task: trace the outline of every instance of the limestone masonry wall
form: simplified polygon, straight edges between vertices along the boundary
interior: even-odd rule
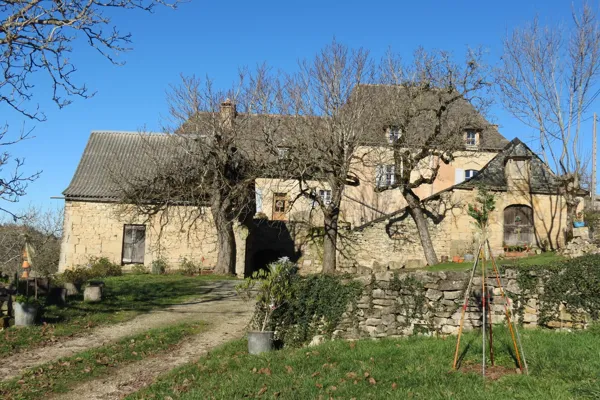
[[[73,201],[66,201],[64,213],[64,235],[61,246],[61,254],[59,264],[59,271],[87,262],[91,256],[106,257],[116,263],[121,263],[123,243],[123,230],[125,224],[146,224],[146,232],[144,264],[150,266],[152,261],[160,257],[164,258],[171,268],[176,268],[183,257],[201,263],[207,267],[215,266],[217,256],[216,233],[209,210],[192,227],[186,217],[190,215],[181,207],[172,207],[167,214],[158,215],[148,221],[127,214],[120,205],[112,203]]]
[[[419,333],[436,334],[454,334],[458,332],[465,292],[471,271],[457,271],[439,272],[417,271],[396,273],[388,272],[365,275],[354,279],[364,284],[363,293],[357,304],[350,306],[333,336],[345,338],[406,336]],[[516,320],[522,323],[525,328],[535,328],[540,322],[540,295],[543,291],[543,279],[536,278],[538,282],[533,289],[523,290],[519,287],[516,270],[506,270],[500,281],[509,298],[510,307]],[[475,277],[463,328],[467,331],[482,325],[481,298],[481,277]],[[495,277],[486,279],[489,290],[491,308],[491,319],[494,324],[505,321],[505,310],[500,288]],[[545,323],[546,326],[556,328],[582,328],[586,326],[586,318],[577,318],[569,314],[562,305],[552,320]]]

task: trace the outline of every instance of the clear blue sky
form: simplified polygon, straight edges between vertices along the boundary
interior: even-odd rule
[[[367,47],[376,58],[382,55],[388,47],[409,57],[417,46],[449,50],[462,55],[467,46],[481,45],[489,50],[491,62],[497,60],[505,32],[530,21],[537,13],[543,22],[569,22],[571,2],[567,0],[508,0],[492,2],[470,0],[366,1],[234,1],[212,2],[192,0],[175,11],[159,7],[153,15],[140,12],[119,12],[113,20],[121,29],[132,33],[134,50],[121,56],[126,65],[114,66],[90,49],[82,46],[75,49],[73,58],[78,68],[77,82],[84,82],[97,93],[91,100],[76,99],[72,105],[60,110],[49,101],[49,88],[40,80],[34,99],[46,111],[47,121],[42,123],[26,120],[0,104],[0,123],[9,122],[13,131],[23,127],[34,128],[35,138],[10,149],[13,154],[26,157],[26,171],[44,170],[41,177],[30,185],[27,196],[8,209],[18,210],[30,204],[47,206],[62,204],[61,200],[50,200],[50,196],[59,196],[70,182],[91,130],[126,130],[135,131],[144,126],[152,130],[159,130],[161,117],[166,115],[165,93],[169,84],[178,82],[180,73],[212,76],[218,86],[228,87],[235,79],[238,67],[246,65],[251,67],[264,61],[276,68],[292,71],[298,59],[311,57],[334,37],[350,47]],[[504,136],[511,139],[517,136],[526,140],[531,132],[496,106],[492,113]],[[598,0],[591,3],[597,8]]]

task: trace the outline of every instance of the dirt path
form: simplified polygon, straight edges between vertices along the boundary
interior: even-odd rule
[[[132,366],[135,376],[136,385],[141,379],[141,374],[145,368],[152,377],[173,367],[168,364],[177,365],[184,363],[190,357],[197,357],[207,349],[228,340],[237,334],[241,334],[251,315],[252,305],[238,298],[234,288],[237,282],[232,281],[209,282],[211,290],[200,299],[144,314],[124,323],[98,328],[87,335],[21,353],[2,359],[0,366],[0,375],[3,381],[17,376],[26,369],[118,340],[124,337],[134,335],[153,328],[190,321],[203,320],[210,323],[209,330],[185,342],[177,351],[162,357],[150,358]],[[146,362],[150,363],[141,370],[134,366]],[[127,372],[119,370],[119,378],[126,378]],[[94,391],[100,392],[100,386],[97,382]],[[96,398],[90,394],[84,397],[72,397],[75,398]],[[154,370],[159,371],[152,376]],[[100,398],[115,398],[113,397],[96,397]]]

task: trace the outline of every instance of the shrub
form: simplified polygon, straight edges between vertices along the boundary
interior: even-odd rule
[[[255,312],[251,324],[253,329],[264,331],[269,328],[273,328],[271,318],[275,311],[292,300],[293,294],[293,286],[298,279],[296,265],[284,257],[270,264],[267,270],[262,269],[253,273],[251,277],[244,280],[244,282],[236,286],[236,292],[250,298],[257,286]]]
[[[132,273],[137,274],[145,274],[149,273],[149,271],[147,267],[143,264],[135,264],[131,266]]]
[[[314,335],[319,334],[330,336],[338,325],[344,313],[350,304],[356,303],[362,291],[361,285],[357,282],[344,283],[341,277],[325,275],[314,275],[302,277],[297,274],[297,267],[285,257],[269,265],[268,271],[263,270],[256,272],[237,287],[238,293],[250,294],[257,288],[255,312],[252,321],[253,328],[275,331],[277,339],[282,340],[285,346],[300,346],[310,341]]]
[[[152,261],[151,268],[151,273],[154,274],[158,275],[163,274],[166,272],[168,266],[166,261],[162,258],[158,258],[158,259]]]
[[[77,286],[82,285],[87,280],[92,278],[91,274],[90,269],[84,266],[75,266],[74,268],[65,270],[62,274],[59,275],[57,280],[63,283],[71,283]]]
[[[196,275],[196,274],[200,273],[201,267],[201,265],[196,264],[193,260],[189,260],[185,257],[183,257],[180,262],[179,270],[182,274],[190,276]]]
[[[119,265],[111,262],[108,258],[104,257],[96,258],[98,257],[91,257],[89,260],[90,272],[91,278],[96,278],[114,276],[122,276],[122,267]]]
[[[25,304],[34,306],[38,307],[42,306],[42,301],[31,296],[19,295],[18,294],[15,298],[15,302],[21,304]]]
[[[77,286],[79,286],[91,279],[102,278],[112,276],[118,276],[122,275],[122,269],[120,265],[111,262],[105,257],[97,258],[92,256],[87,266],[79,265],[65,271],[61,274],[56,276],[56,281],[64,283],[71,283]]]

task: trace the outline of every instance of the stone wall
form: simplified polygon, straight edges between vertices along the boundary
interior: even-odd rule
[[[161,257],[166,260],[170,268],[176,268],[184,256],[209,268],[215,265],[217,256],[216,234],[209,209],[196,222],[190,225],[189,213],[182,207],[173,207],[168,213],[161,213],[148,221],[128,213],[120,205],[113,203],[73,201],[66,201],[64,212],[64,233],[59,264],[59,272],[79,264],[85,264],[92,256],[109,258],[112,262],[121,263],[123,247],[123,232],[125,224],[146,224],[146,232],[144,264],[150,266],[153,260]]]
[[[470,271],[431,272],[421,271],[394,273],[390,271],[381,273],[361,276],[356,278],[364,287],[363,293],[357,304],[350,306],[334,335],[345,338],[404,336],[421,333],[434,334],[454,334],[458,332],[465,293],[470,275]],[[510,307],[516,320],[522,323],[525,328],[537,327],[540,319],[539,296],[543,289],[543,279],[538,279],[534,289],[528,288],[526,293],[519,287],[516,270],[507,270],[500,278],[501,283],[510,300]],[[481,299],[481,277],[475,276],[463,327],[467,331],[482,325]],[[505,309],[500,290],[495,276],[486,279],[490,299],[491,319],[494,324],[505,322]],[[585,326],[585,320],[578,320],[568,313],[561,307],[552,321],[548,322],[547,326],[557,328],[581,328]]]

